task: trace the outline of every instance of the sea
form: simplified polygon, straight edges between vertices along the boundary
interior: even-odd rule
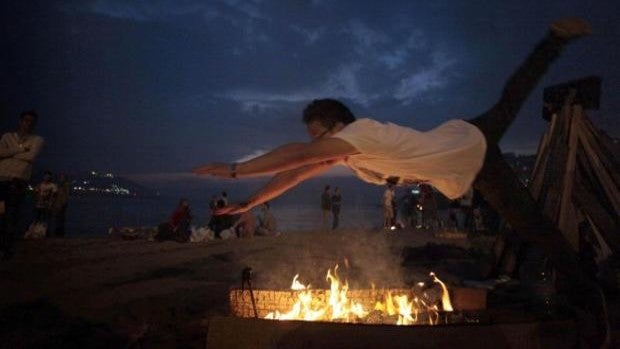
[[[176,206],[178,200],[171,198],[137,199],[133,198],[109,198],[75,197],[70,200],[67,211],[67,219],[66,226],[67,236],[99,236],[107,234],[110,228],[148,226],[157,226],[160,222],[165,222]],[[281,231],[298,231],[320,229],[322,222],[322,214],[319,203],[315,204],[280,204],[276,202],[271,206]],[[347,206],[343,204],[340,216],[340,227],[344,228],[371,229],[381,226],[382,212],[378,205],[353,205]],[[206,225],[210,218],[208,207],[208,201],[190,201],[193,218],[193,224],[198,227]]]
[[[210,218],[208,204],[213,195],[220,195],[222,191],[227,191],[231,203],[239,202],[244,200],[257,190],[265,182],[226,182],[214,184],[206,184],[200,187],[193,185],[178,185],[161,188],[161,196],[145,198],[70,196],[66,213],[66,236],[105,236],[111,228],[132,227],[152,227],[166,221],[182,197],[189,200],[193,218],[193,225],[197,227],[205,226]],[[283,232],[292,231],[302,231],[322,229],[322,212],[320,206],[320,199],[325,185],[338,186],[343,197],[340,216],[340,227],[344,229],[379,229],[382,225],[382,211],[381,200],[385,187],[375,186],[345,178],[311,180],[270,202],[271,208],[276,218],[279,230]],[[22,227],[25,231],[34,217],[32,198],[27,198],[22,206]]]
[[[182,197],[188,199],[193,217],[193,225],[197,227],[206,226],[210,218],[208,204],[212,197],[226,191],[231,203],[243,201],[265,184],[265,180],[253,181],[189,182],[153,187],[161,195],[153,197],[112,197],[70,196],[66,213],[66,236],[106,236],[111,228],[134,227],[154,227],[167,220]],[[353,177],[312,178],[269,203],[274,214],[280,231],[304,231],[322,229],[321,195],[326,185],[339,188],[342,196],[339,228],[364,230],[381,229],[383,222],[382,197],[386,187],[367,184]],[[24,232],[34,217],[32,200],[29,196],[22,206],[22,227]],[[399,188],[395,191],[397,198],[408,194],[408,188]],[[440,216],[444,215],[440,206]]]

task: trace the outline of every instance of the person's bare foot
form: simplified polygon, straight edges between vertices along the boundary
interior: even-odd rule
[[[588,22],[580,18],[573,17],[571,18],[566,18],[555,21],[550,25],[550,29],[553,34],[558,37],[565,39],[571,39],[580,37],[588,35],[592,33],[592,28]]]

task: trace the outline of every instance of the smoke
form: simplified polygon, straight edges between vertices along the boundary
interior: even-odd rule
[[[265,251],[256,251],[260,258],[256,258],[250,255],[241,262],[253,268],[256,288],[275,289],[289,289],[294,275],[299,274],[299,281],[304,284],[310,284],[313,289],[329,288],[329,284],[325,279],[328,269],[333,270],[338,265],[336,272],[341,281],[348,281],[350,289],[370,288],[373,283],[378,288],[388,287],[392,288],[405,287],[412,277],[403,270],[401,256],[402,246],[384,232],[370,231],[338,231],[297,234],[293,233],[288,236],[276,240],[267,253],[271,257],[265,258]]]

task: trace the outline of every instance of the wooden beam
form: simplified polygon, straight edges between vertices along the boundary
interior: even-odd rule
[[[595,75],[548,87],[543,90],[543,111],[542,115],[545,120],[549,120],[551,115],[561,108],[570,93],[571,89],[576,91],[575,103],[580,104],[585,109],[599,109],[601,89],[601,78]]]

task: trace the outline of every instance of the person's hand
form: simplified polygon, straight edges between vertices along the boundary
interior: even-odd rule
[[[232,173],[231,168],[229,164],[221,163],[213,163],[195,168],[192,171],[193,173],[201,175],[209,175],[217,177],[232,178]]]
[[[30,148],[26,146],[21,143],[18,144],[18,145],[22,153],[23,152],[27,152],[31,149]]]
[[[243,213],[248,211],[251,207],[246,203],[242,203],[238,204],[230,204],[226,206],[219,208],[217,208],[214,212],[215,215],[231,215]]]

